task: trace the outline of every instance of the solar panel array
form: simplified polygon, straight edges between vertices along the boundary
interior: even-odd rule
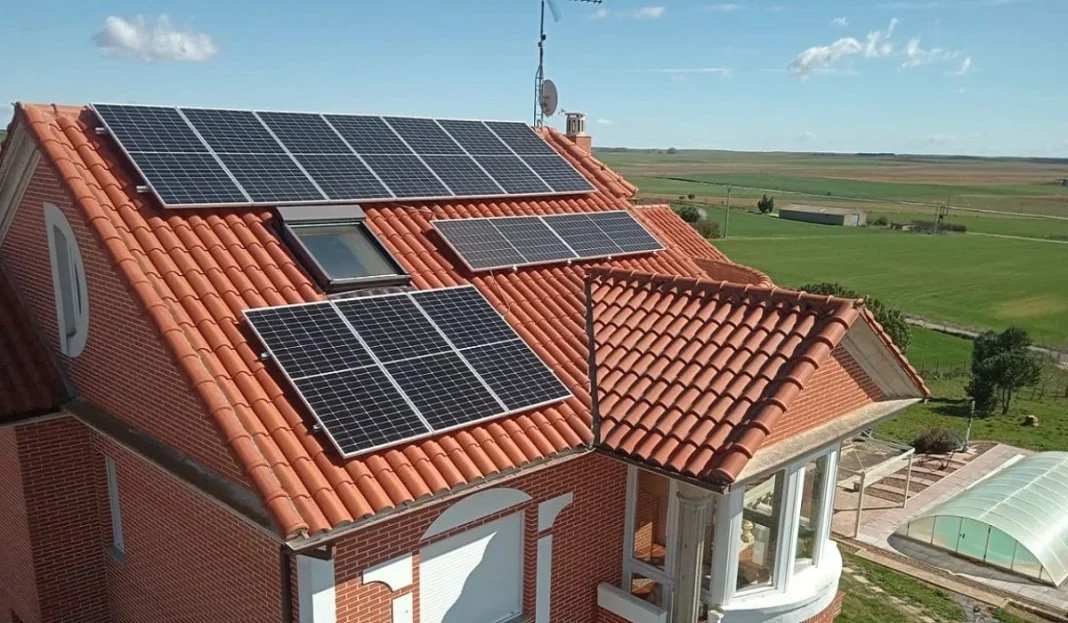
[[[572,394],[473,286],[459,287],[245,310],[247,320],[281,370],[342,455],[348,457],[393,444],[569,398]]]
[[[627,210],[562,214],[558,215],[434,220],[432,224],[472,271],[479,271],[579,259],[619,256],[663,250],[663,245],[644,228]]]
[[[416,118],[99,104],[92,105],[97,115],[162,203],[168,207],[200,207],[226,205],[259,205],[494,197],[517,195],[554,195],[596,192],[594,187],[524,122],[491,122]]]

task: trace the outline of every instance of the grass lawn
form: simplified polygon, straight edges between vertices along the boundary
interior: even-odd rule
[[[910,314],[979,329],[1001,329],[1014,324],[1026,328],[1037,342],[1056,345],[1068,342],[1068,245],[982,236],[934,236],[867,229],[836,228],[768,219],[764,227],[784,226],[800,233],[792,237],[744,239],[746,219],[732,217],[732,237],[714,243],[733,260],[766,271],[777,284],[789,287],[815,281],[836,281],[883,300]]]
[[[938,426],[958,431],[963,439],[967,425],[969,402],[964,390],[971,353],[971,344],[969,340],[913,327],[913,341],[908,354],[910,360],[923,374],[933,396],[928,403],[914,405],[896,418],[882,425],[879,430],[882,436],[910,444],[923,429]],[[973,422],[971,439],[997,441],[1035,450],[1063,450],[1068,448],[1068,399],[1064,395],[1068,380],[1068,371],[1049,368],[1044,376],[1049,378],[1044,394],[1025,387],[1019,394],[1005,416],[998,412],[985,418],[976,418]],[[1020,424],[1027,414],[1039,417],[1039,427],[1025,427]]]
[[[1041,238],[1050,238],[1068,240],[1068,220],[997,216],[951,210],[948,222],[966,226],[969,232],[975,232]],[[892,222],[909,222],[916,219],[933,220],[933,216],[928,209],[926,214],[909,211],[886,211],[878,209],[869,211],[868,217],[869,222],[878,216],[884,216]]]
[[[915,613],[909,612],[886,596],[892,597],[922,609],[923,613],[942,622],[966,622],[967,618],[960,606],[947,593],[911,578],[843,551],[844,565],[860,571],[868,583],[863,583],[848,573],[843,573],[839,587],[845,594],[841,615],[836,619],[836,623],[914,623],[917,619]],[[882,589],[881,594],[871,590],[872,584]]]

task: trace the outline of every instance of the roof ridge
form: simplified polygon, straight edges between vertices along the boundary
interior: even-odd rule
[[[702,289],[747,298],[763,298],[767,300],[839,307],[866,308],[866,298],[856,299],[814,294],[802,291],[782,288],[772,285],[737,284],[728,281],[675,276],[603,267],[592,267],[586,277],[591,280],[601,279],[627,281],[677,289]]]

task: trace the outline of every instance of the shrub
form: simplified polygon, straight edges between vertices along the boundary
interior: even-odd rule
[[[694,193],[690,193],[689,195],[688,193],[688,199],[693,200],[694,200],[696,196]]]
[[[706,239],[715,239],[720,238],[721,235],[719,222],[711,221],[707,219],[702,219],[697,222],[692,224],[695,229]]]
[[[906,321],[905,315],[898,309],[888,306],[879,299],[867,298],[867,306],[876,320],[883,328],[897,347],[904,352],[908,350],[911,343],[911,330]],[[846,298],[861,298],[860,294],[849,288],[837,283],[822,282],[802,285],[799,290],[816,294],[828,295]]]
[[[922,454],[947,454],[961,448],[961,440],[959,435],[954,431],[941,427],[931,427],[918,434],[912,444],[916,452]]]
[[[697,223],[703,216],[702,212],[698,207],[691,205],[682,205],[674,208],[676,213],[685,221],[692,224]]]
[[[889,221],[888,221],[887,217],[881,215],[873,219],[870,223],[871,225],[876,226],[885,227],[889,225]]]
[[[966,233],[967,229],[966,225],[955,223],[944,222],[941,226],[941,230],[943,231],[961,233]]]
[[[757,204],[758,209],[761,213],[766,214],[773,212],[774,208],[774,198],[764,194]]]

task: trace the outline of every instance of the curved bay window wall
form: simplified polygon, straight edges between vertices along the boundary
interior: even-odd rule
[[[623,575],[624,589],[639,598],[670,612],[675,591],[684,588],[694,573],[699,574],[701,622],[709,609],[731,609],[742,603],[761,599],[761,595],[804,592],[810,573],[822,573],[822,566],[840,565],[840,557],[827,555],[838,450],[837,445],[798,460],[777,471],[734,486],[728,495],[708,493],[705,505],[696,516],[703,522],[703,549],[691,568],[683,553],[688,549],[681,541],[687,522],[685,504],[680,504],[680,488],[688,487],[672,478],[636,467],[630,467],[627,496],[626,538]]]

